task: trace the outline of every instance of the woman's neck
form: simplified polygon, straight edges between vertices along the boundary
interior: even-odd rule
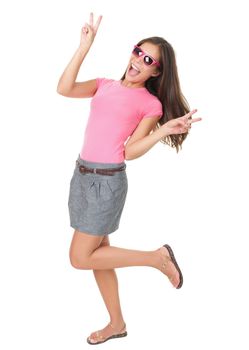
[[[122,86],[129,88],[145,88],[144,84],[142,83],[135,83],[128,81],[125,79],[123,80],[121,80],[120,83]]]

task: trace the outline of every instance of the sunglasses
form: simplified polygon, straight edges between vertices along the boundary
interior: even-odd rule
[[[143,51],[139,46],[135,45],[132,52],[135,56],[139,57],[143,57],[143,60],[145,64],[149,66],[149,65],[153,65],[153,64],[157,66],[158,67],[160,67],[160,63]]]

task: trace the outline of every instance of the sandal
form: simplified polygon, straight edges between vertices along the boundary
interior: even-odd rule
[[[109,324],[113,330],[115,330],[117,333],[109,337],[105,338],[100,334],[100,331],[97,331],[96,333],[97,337],[97,341],[92,342],[90,336],[87,338],[87,342],[92,345],[96,345],[107,341],[114,338],[119,338],[127,336],[128,333],[127,332],[125,329],[126,328],[126,324],[124,324],[124,327],[119,331],[118,332],[110,322]],[[125,332],[122,332],[123,331]]]
[[[165,244],[164,246],[168,251],[170,255],[171,259],[171,260],[175,266],[179,274],[180,280],[180,281],[177,287],[175,288],[180,289],[182,287],[183,283],[183,276],[181,271],[178,265],[174,256],[173,250],[171,248],[168,244]],[[163,268],[165,268],[165,262],[163,265]]]

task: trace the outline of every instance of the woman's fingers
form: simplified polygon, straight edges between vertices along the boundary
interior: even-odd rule
[[[192,120],[192,115],[197,112],[197,109],[195,109],[184,115],[184,116],[172,119],[165,123],[167,130],[170,130],[171,134],[180,134],[187,133],[191,128],[192,123],[197,122],[202,120],[203,119],[199,117],[197,118],[193,118]]]
[[[95,32],[97,32],[99,26],[103,16],[99,16],[97,21],[94,27]]]
[[[192,118],[192,115],[197,112],[197,109],[195,109],[191,111],[184,116],[183,117],[184,121],[189,124],[190,124],[194,122],[200,121],[203,119],[199,117],[197,118]]]
[[[189,119],[191,119],[192,115],[197,112],[197,109],[195,109],[191,111],[184,116],[184,118]]]
[[[95,34],[97,31],[103,16],[101,14],[98,18],[96,22],[96,24],[94,24],[94,16],[92,11],[90,14],[89,24],[92,29],[93,27]]]
[[[84,46],[84,48],[86,44],[89,48],[92,44],[96,35],[97,31],[98,28],[102,18],[100,15],[95,25],[94,24],[94,16],[92,11],[90,14],[89,23],[86,22],[82,29],[80,42],[80,46]]]
[[[91,11],[90,16],[89,22],[90,26],[93,26],[93,14]]]
[[[88,34],[86,33],[88,33],[90,28],[88,24],[86,22],[85,25],[83,28],[84,33]]]
[[[191,111],[184,116],[183,117],[181,120],[181,124],[182,128],[186,129],[187,130],[191,128],[192,124],[193,123],[197,122],[202,120],[203,119],[199,117],[197,118],[192,118],[192,115],[197,112],[197,109],[195,109]]]
[[[191,113],[191,115],[197,112],[197,109],[195,109],[189,112],[190,115]]]
[[[190,122],[191,123],[197,122],[202,120],[202,118],[193,118],[195,119],[191,119]]]

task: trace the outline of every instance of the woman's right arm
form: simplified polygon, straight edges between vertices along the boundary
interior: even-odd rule
[[[83,82],[76,82],[76,80],[80,67],[92,44],[96,35],[102,16],[99,17],[95,25],[93,25],[93,15],[91,12],[90,17],[90,24],[86,24],[82,29],[80,46],[76,51],[71,60],[65,69],[62,75],[59,80],[57,87],[57,92],[62,95],[68,97],[74,97],[78,98],[91,97],[95,94],[97,87],[96,79],[90,80]]]
[[[77,82],[75,81],[77,77],[80,67],[89,49],[78,48],[71,60],[64,71],[58,83],[57,89],[57,93],[58,93],[66,97],[73,97],[77,98],[92,97],[96,91],[97,87],[96,83],[96,79],[91,80],[83,82]]]

